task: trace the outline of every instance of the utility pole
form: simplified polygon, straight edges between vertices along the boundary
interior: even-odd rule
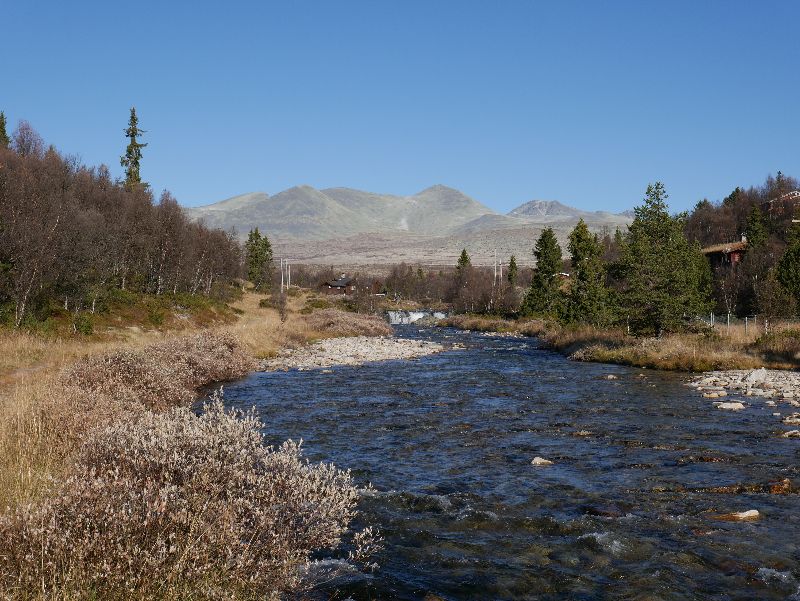
[[[284,288],[284,260],[282,257],[280,260],[281,284],[281,288],[280,289],[281,293],[283,292]]]
[[[287,293],[291,285],[291,263],[290,265],[288,258],[286,263],[287,267]]]
[[[494,255],[494,272],[493,287],[497,285],[497,251],[495,248]]]

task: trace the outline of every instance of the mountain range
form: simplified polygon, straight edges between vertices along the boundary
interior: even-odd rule
[[[251,229],[257,227],[273,241],[276,252],[307,262],[346,265],[386,264],[400,261],[447,264],[465,247],[477,265],[492,262],[495,248],[501,258],[515,253],[520,264],[532,263],[531,248],[543,227],[552,227],[563,245],[570,230],[581,217],[593,231],[613,230],[631,223],[630,215],[577,209],[554,201],[532,200],[505,214],[500,214],[458,190],[442,185],[435,185],[410,196],[381,194],[346,188],[317,189],[304,185],[291,188],[271,196],[263,192],[247,193],[212,204],[184,209],[190,218],[203,221],[209,226],[236,231],[239,238],[244,239]]]

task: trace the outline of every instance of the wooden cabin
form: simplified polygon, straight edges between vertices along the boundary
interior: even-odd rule
[[[321,286],[321,291],[327,294],[344,295],[355,292],[355,283],[353,278],[346,276],[346,274],[341,274],[338,278],[324,282]]]
[[[703,254],[709,259],[712,269],[723,267],[735,266],[740,263],[748,249],[747,239],[743,236],[741,241],[724,243],[709,246],[702,249]]]

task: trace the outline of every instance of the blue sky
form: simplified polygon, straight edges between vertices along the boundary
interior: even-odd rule
[[[250,191],[276,192],[303,183],[319,187],[345,186],[408,195],[438,182],[452,186],[503,212],[531,199],[554,199],[586,209],[623,210],[639,202],[649,181],[664,180],[673,209],[687,209],[701,198],[720,199],[736,186],[758,184],[777,170],[800,177],[800,73],[800,2],[516,2],[425,1],[305,2],[39,2],[32,0],[1,5],[4,49],[0,57],[0,107],[12,123],[27,118],[48,142],[90,164],[107,163],[118,176],[129,106],[135,105],[146,134],[142,175],[157,192],[167,188],[185,205],[205,204]]]

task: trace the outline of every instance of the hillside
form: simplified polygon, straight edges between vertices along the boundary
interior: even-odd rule
[[[552,227],[564,247],[568,233],[582,217],[593,231],[600,232],[626,226],[631,220],[630,216],[601,212],[583,211],[555,201],[530,201],[504,215],[493,210],[456,189],[441,185],[435,185],[410,196],[382,194],[341,187],[319,190],[305,185],[288,189],[273,196],[260,192],[244,194],[210,205],[184,209],[190,218],[227,230],[234,228],[241,240],[256,226],[271,238],[277,254],[314,263],[348,265],[388,264],[401,261],[434,264],[451,264],[462,248],[467,248],[476,263],[492,263],[496,249],[499,257],[516,254],[521,265],[532,263],[531,248],[544,227]]]

